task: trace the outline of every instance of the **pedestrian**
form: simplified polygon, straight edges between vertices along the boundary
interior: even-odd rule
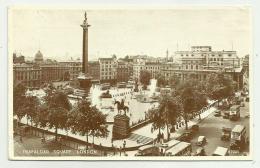
[[[121,147],[122,149],[121,145],[119,149],[120,157],[121,155]]]
[[[126,141],[124,139],[123,146],[124,150],[126,146]]]

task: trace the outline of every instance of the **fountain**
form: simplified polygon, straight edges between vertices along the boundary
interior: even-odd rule
[[[151,79],[150,81],[150,85],[148,86],[148,90],[145,94],[145,91],[139,93],[141,94],[137,95],[136,96],[136,97],[139,102],[146,103],[151,103],[159,101],[157,100],[158,96],[157,97],[155,93],[156,89],[157,81],[156,79]]]

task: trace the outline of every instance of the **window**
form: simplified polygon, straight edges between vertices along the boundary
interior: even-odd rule
[[[193,56],[194,56],[194,54],[190,55]]]
[[[229,57],[233,55],[232,54],[228,54]]]

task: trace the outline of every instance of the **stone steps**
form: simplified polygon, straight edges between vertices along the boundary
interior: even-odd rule
[[[146,144],[154,140],[153,139],[153,138],[148,137],[137,134],[131,133],[128,139],[128,140],[135,141],[139,141],[139,143]]]

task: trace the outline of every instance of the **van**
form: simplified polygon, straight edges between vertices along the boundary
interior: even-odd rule
[[[237,125],[232,129],[231,136],[231,142],[230,146],[233,150],[238,149],[236,150],[240,150],[244,147],[246,139],[246,130],[245,126],[241,125]]]
[[[228,148],[221,147],[217,147],[213,154],[211,155],[214,156],[228,156]]]
[[[240,117],[240,105],[234,105],[230,107],[229,114],[229,119],[234,121],[239,119]]]

